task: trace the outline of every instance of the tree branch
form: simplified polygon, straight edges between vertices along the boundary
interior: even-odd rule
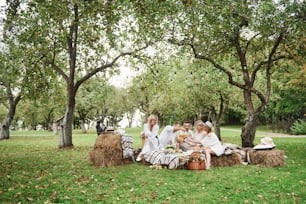
[[[252,74],[251,78],[251,82],[254,83],[256,76],[257,72],[261,69],[260,68],[269,62],[268,60],[264,61],[261,61],[256,67],[253,71]],[[273,62],[277,61],[281,59],[292,59],[292,57],[291,56],[281,55],[280,56],[273,58],[272,61]]]
[[[0,86],[4,86],[4,82],[1,76],[0,77]]]
[[[53,51],[52,61],[48,61],[48,59],[46,55],[44,53],[42,57],[42,58],[46,58],[46,63],[47,65],[51,65],[53,69],[54,70],[60,75],[64,78],[64,80],[68,83],[69,80],[68,77],[64,71],[59,67],[55,64],[55,57],[56,59],[55,55],[56,56],[55,46],[54,44]]]
[[[193,44],[189,44],[190,48],[191,47],[194,54],[195,58],[200,59],[201,59],[205,60],[209,62],[216,68],[225,73],[228,77],[228,82],[233,85],[243,89],[246,89],[246,86],[240,83],[233,80],[233,76],[231,72],[227,70],[227,69],[219,64],[213,59],[210,57],[206,55],[202,55],[198,54],[194,45]]]
[[[249,40],[248,41],[245,47],[245,55],[247,52],[248,48],[251,43],[256,37],[260,35],[258,32],[257,34],[256,34]]]
[[[125,52],[121,53],[117,56],[109,63],[101,66],[93,70],[77,81],[75,86],[76,90],[77,90],[80,85],[87,80],[97,73],[105,70],[110,67],[114,66],[114,65],[120,58],[125,56],[132,55],[137,52],[145,49],[149,46],[147,45],[149,44],[145,45],[145,46],[130,52]]]

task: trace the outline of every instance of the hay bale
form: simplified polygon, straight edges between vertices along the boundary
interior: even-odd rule
[[[104,132],[98,136],[96,140],[94,148],[110,148],[116,150],[122,150],[121,141],[121,136],[118,134],[114,132]]]
[[[89,153],[90,160],[95,166],[106,167],[120,165],[132,162],[128,159],[123,159],[123,151],[121,143],[121,136],[118,134],[114,132],[104,132],[98,136],[95,143],[94,148],[94,150]]]
[[[285,158],[284,151],[282,150],[277,150],[273,149],[275,150],[252,150],[248,151],[249,157],[249,163],[252,164],[261,166],[266,167],[273,167],[284,166],[285,164]]]
[[[231,166],[240,165],[242,164],[242,160],[240,155],[238,153],[234,152],[234,153],[229,155],[213,156],[211,158],[211,166],[214,167],[226,167]]]

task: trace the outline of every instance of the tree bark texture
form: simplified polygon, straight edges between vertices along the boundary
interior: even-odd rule
[[[9,111],[6,118],[1,124],[0,136],[0,140],[5,139],[9,139],[10,137],[10,126],[12,121],[13,121],[16,111],[17,104],[18,104],[21,99],[21,95],[16,96],[15,99],[11,91],[10,87],[7,87],[7,92],[9,103]]]
[[[218,137],[220,141],[222,141],[221,134],[220,126],[221,126],[219,121],[215,123],[215,130],[214,131],[217,136]]]
[[[61,130],[60,137],[59,148],[66,148],[73,147],[72,140],[72,136],[73,122],[74,116],[75,102],[75,98],[76,90],[72,88],[70,89],[68,89],[68,94],[67,92],[68,100],[68,101],[65,114],[63,120],[61,124]]]
[[[71,107],[67,107],[67,108],[63,121],[61,125],[60,140],[59,144],[59,148],[62,148],[73,147],[72,140],[72,133],[73,115],[73,108]]]
[[[241,137],[242,143],[242,147],[254,147],[254,143],[253,143],[255,138],[256,130],[256,126],[258,117],[254,114],[252,115],[248,115],[247,121],[246,122],[242,129]]]
[[[0,139],[1,140],[5,139],[9,139],[10,135],[9,129],[10,125],[9,123],[10,123],[8,118],[4,120],[1,124]]]

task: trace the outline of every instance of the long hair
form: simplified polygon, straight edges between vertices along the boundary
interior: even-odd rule
[[[157,121],[158,119],[157,115],[152,114],[148,117],[147,122],[149,124],[150,124],[152,120],[156,119]]]

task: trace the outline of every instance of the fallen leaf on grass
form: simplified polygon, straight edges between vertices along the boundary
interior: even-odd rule
[[[21,196],[21,192],[17,192],[15,195],[15,198],[17,198]]]
[[[30,197],[25,198],[29,201],[34,201],[34,199]]]
[[[256,197],[263,198],[263,196],[259,194],[260,195],[256,195],[258,196]]]

